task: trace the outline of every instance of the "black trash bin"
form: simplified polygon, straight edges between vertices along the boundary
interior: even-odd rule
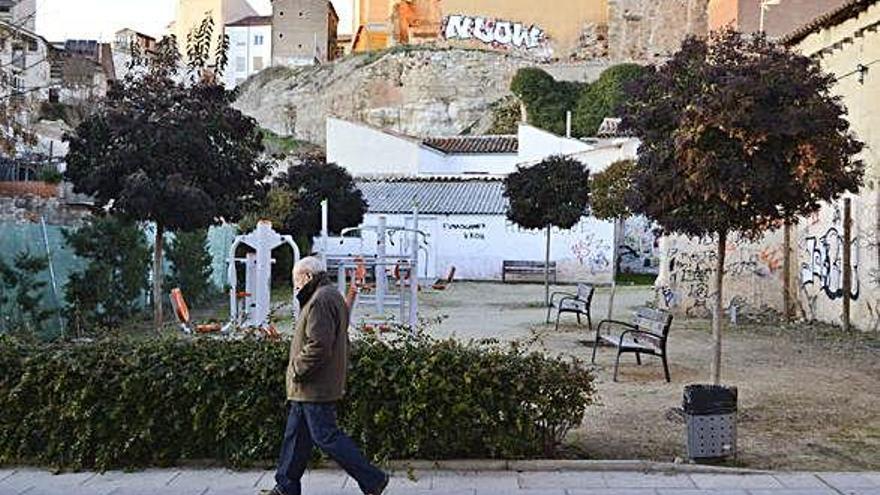
[[[684,391],[683,405],[687,426],[687,451],[689,459],[698,460],[711,460],[736,456],[737,388],[712,385],[687,385]]]

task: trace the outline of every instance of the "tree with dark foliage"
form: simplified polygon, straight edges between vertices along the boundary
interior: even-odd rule
[[[300,164],[292,166],[277,178],[274,185],[290,193],[294,205],[283,219],[282,228],[284,232],[295,236],[303,252],[308,252],[313,238],[321,232],[321,202],[326,199],[329,203],[332,213],[329,217],[329,231],[336,234],[345,228],[360,225],[367,210],[367,205],[362,193],[357,187],[351,175],[343,168],[335,164],[326,162],[323,156],[313,154],[302,157]]]
[[[822,72],[819,64],[761,36],[747,37],[729,30],[711,34],[708,39],[688,38],[671,60],[629,87],[621,129],[642,139],[638,164],[633,175],[632,209],[654,220],[666,234],[681,234],[693,237],[713,236],[717,243],[716,283],[713,317],[714,353],[711,373],[713,383],[720,383],[722,292],[726,245],[731,233],[738,233],[746,239],[758,239],[764,232],[818,210],[825,203],[861,187],[864,164],[854,157],[864,146],[851,135],[845,108],[832,93],[835,78]]]
[[[155,223],[156,233],[153,266],[153,299],[155,325],[160,328],[163,319],[162,264],[163,239],[166,230],[185,231],[206,227],[222,220],[234,222],[262,191],[261,183],[268,174],[268,165],[262,161],[262,135],[255,121],[232,107],[233,97],[218,81],[226,56],[218,52],[216,65],[208,65],[213,26],[209,17],[189,37],[186,77],[181,77],[181,62],[174,37],[162,39],[155,58],[141,61],[125,78],[113,84],[99,110],[79,125],[66,139],[70,144],[67,176],[78,192],[94,196],[98,206],[126,218]],[[218,51],[224,51],[229,41],[223,36]]]
[[[562,229],[570,229],[589,213],[590,179],[589,171],[581,162],[562,156],[552,156],[531,167],[518,167],[517,171],[505,178],[504,182],[505,190],[504,195],[509,199],[508,219],[523,228],[533,230],[546,229],[545,276],[545,304],[549,305],[549,276],[550,238],[552,226]]]

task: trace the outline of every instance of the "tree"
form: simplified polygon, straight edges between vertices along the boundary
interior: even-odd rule
[[[206,227],[222,220],[235,221],[263,191],[261,183],[268,174],[268,165],[262,159],[262,135],[255,121],[232,107],[234,95],[223,88],[218,81],[226,56],[218,53],[216,66],[207,66],[214,25],[209,17],[190,36],[186,72],[181,74],[181,62],[174,37],[166,37],[160,43],[155,58],[144,60],[122,80],[112,84],[101,107],[64,138],[70,143],[67,176],[78,192],[92,195],[99,207],[129,219],[153,222],[156,230],[153,264],[153,300],[155,325],[160,328],[163,317],[162,267],[164,234],[168,229],[184,232]],[[224,36],[219,49],[224,51],[229,42]]]
[[[141,311],[141,299],[148,287],[148,274],[150,263],[150,248],[143,230],[136,223],[111,216],[100,216],[73,231],[63,231],[65,241],[77,257],[85,261],[85,267],[71,274],[65,287],[68,319],[78,335],[84,329],[93,330],[97,327],[113,328],[130,319]]]
[[[357,187],[352,177],[344,168],[332,163],[327,164],[321,155],[308,155],[303,157],[301,163],[290,167],[276,179],[274,185],[290,193],[295,206],[288,210],[282,221],[282,230],[286,233],[294,235],[298,242],[302,252],[309,252],[313,238],[321,232],[321,202],[326,199],[329,203],[332,213],[329,217],[329,229],[331,233],[338,233],[344,228],[360,225],[367,210],[367,205],[362,193]]]
[[[607,69],[600,75],[599,79],[588,86],[578,97],[574,113],[573,123],[574,131],[578,136],[595,136],[604,119],[617,117],[618,110],[625,97],[624,89],[627,84],[639,78],[646,70],[642,65],[628,63],[616,65]]]
[[[611,164],[603,171],[594,175],[591,184],[591,206],[594,218],[614,222],[614,245],[613,249],[614,271],[612,282],[612,288],[608,308],[608,319],[612,317],[614,299],[616,292],[616,279],[620,272],[621,259],[620,248],[625,227],[625,219],[633,215],[627,204],[627,199],[632,190],[632,177],[636,164],[634,160],[621,160]]]
[[[172,287],[179,287],[191,303],[196,304],[208,302],[215,291],[211,281],[212,271],[212,257],[208,250],[208,228],[203,228],[188,232],[177,232],[168,247],[167,256],[170,263],[171,273],[167,281]]]
[[[574,110],[578,97],[586,86],[582,83],[567,81],[557,81],[549,74],[541,69],[535,68],[523,68],[518,71],[512,80],[510,89],[521,101],[525,105],[529,123],[535,126],[559,135],[564,135],[566,131],[566,112]]]
[[[633,176],[632,210],[653,219],[665,233],[701,237],[714,236],[717,244],[713,322],[714,353],[711,372],[713,384],[720,383],[723,272],[727,241],[731,233],[739,233],[744,239],[757,239],[767,230],[818,210],[824,201],[832,201],[847,191],[857,191],[862,183],[864,164],[854,157],[864,146],[851,135],[844,106],[832,93],[835,77],[823,73],[818,62],[798,54],[761,36],[747,37],[733,31],[721,31],[704,39],[688,38],[670,61],[629,87],[622,128],[641,139],[639,163]]]
[[[48,268],[48,259],[44,256],[33,255],[28,252],[23,252],[16,255],[12,267],[6,264],[0,259],[0,307],[3,311],[0,321],[0,330],[23,332],[24,335],[33,335],[42,330],[44,322],[51,316],[51,312],[44,303],[45,290],[47,283],[37,277]]]
[[[516,171],[504,179],[505,195],[509,202],[507,218],[521,227],[527,229],[546,229],[545,275],[545,304],[549,306],[549,277],[550,239],[552,226],[562,229],[570,229],[589,213],[589,171],[582,163],[556,154],[531,167],[518,167]]]

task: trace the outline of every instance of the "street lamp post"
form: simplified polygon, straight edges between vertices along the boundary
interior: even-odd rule
[[[761,0],[760,5],[759,31],[759,32],[764,34],[765,14],[769,9],[769,6],[774,5],[779,5],[782,0]]]

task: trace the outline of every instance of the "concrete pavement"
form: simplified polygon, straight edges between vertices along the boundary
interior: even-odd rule
[[[411,479],[406,473],[397,473],[386,493],[390,495],[880,495],[880,473],[763,473],[759,474],[691,473],[668,474],[624,471],[415,471]],[[88,472],[56,475],[41,470],[23,469],[0,469],[0,495],[250,495],[273,485],[273,473],[269,471],[249,471],[237,472],[219,469],[149,470],[135,473],[109,472],[102,474]],[[356,484],[342,472],[330,470],[309,471],[304,479],[304,495],[355,495],[359,493]]]

